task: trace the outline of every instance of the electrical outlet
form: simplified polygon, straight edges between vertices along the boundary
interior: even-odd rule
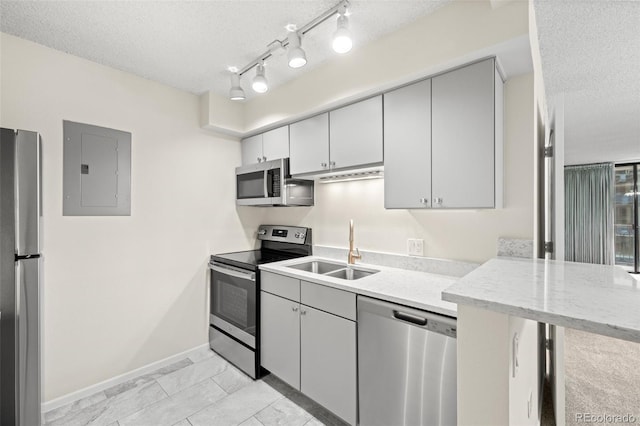
[[[407,242],[407,249],[408,255],[415,256],[423,256],[424,254],[424,240],[422,239],[408,239]]]

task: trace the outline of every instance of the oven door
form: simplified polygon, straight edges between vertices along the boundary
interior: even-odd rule
[[[209,267],[211,271],[210,316],[210,324],[252,348],[256,347],[257,288],[255,272],[217,263],[211,263]]]

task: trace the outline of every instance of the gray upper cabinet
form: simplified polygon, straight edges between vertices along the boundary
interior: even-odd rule
[[[363,165],[381,164],[383,160],[383,129],[382,106],[382,94],[375,97],[334,110],[329,113],[330,129],[330,168],[340,169]]]
[[[448,208],[491,208],[496,206],[496,197],[495,158],[496,154],[495,131],[496,122],[502,125],[502,119],[496,121],[495,83],[496,79],[495,59],[489,59],[432,78],[432,206]]]
[[[283,158],[288,158],[290,154],[289,149],[289,126],[283,126],[264,133],[262,142],[263,150],[263,160],[268,161]]]
[[[425,80],[395,90],[384,94],[384,161],[385,177],[384,182],[385,208],[389,209],[398,208],[424,208],[431,207],[431,80]]]
[[[241,150],[242,152],[242,165],[252,164],[257,163],[262,161],[263,152],[262,147],[262,133],[242,140]]]
[[[308,173],[312,173],[329,169],[329,118],[328,113],[325,113],[294,123],[290,125],[290,174],[294,175]]]
[[[242,140],[242,165],[253,164],[276,159],[289,157],[289,126],[284,126]]]

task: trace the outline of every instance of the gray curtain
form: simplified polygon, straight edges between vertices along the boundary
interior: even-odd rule
[[[614,175],[614,165],[610,163],[565,167],[565,260],[570,261],[601,264],[614,264],[614,204],[615,200]]]

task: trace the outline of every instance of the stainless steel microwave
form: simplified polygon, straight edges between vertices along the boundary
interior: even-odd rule
[[[289,158],[284,158],[243,166],[236,168],[236,204],[254,206],[314,206],[314,180],[292,179],[289,174]]]

